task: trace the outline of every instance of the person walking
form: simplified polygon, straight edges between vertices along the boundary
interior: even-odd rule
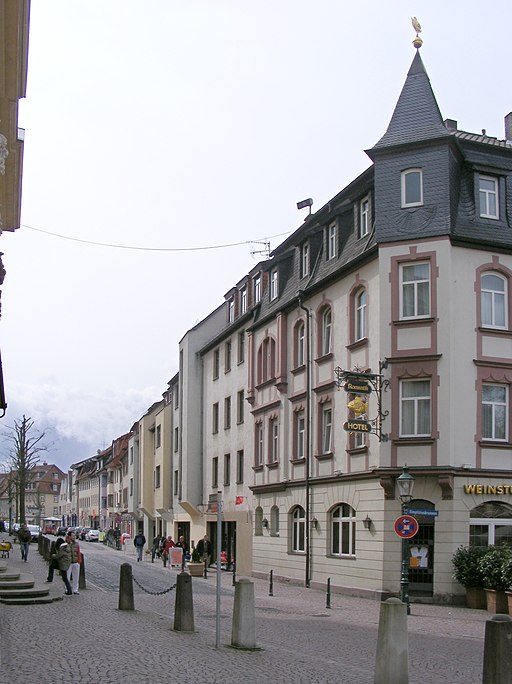
[[[181,566],[183,571],[185,567],[185,563],[188,559],[189,553],[189,546],[185,539],[185,538],[182,534],[179,538],[178,542],[176,543],[176,547],[178,547],[182,549],[182,562]]]
[[[170,554],[170,549],[176,546],[175,542],[173,540],[171,535],[169,535],[165,540],[164,542],[162,554],[163,562],[164,567],[166,567],[167,561],[169,560]]]
[[[134,538],[134,545],[136,550],[137,556],[137,562],[142,561],[143,557],[143,550],[146,543],[146,539],[143,533],[140,530]]]
[[[31,540],[32,536],[30,531],[29,531],[26,523],[22,523],[20,528],[18,532],[18,539],[20,544],[21,554],[22,561],[27,562],[29,547]]]
[[[53,547],[49,563],[48,574],[46,582],[51,583],[53,582],[54,572],[55,570],[59,570],[59,564],[56,555],[61,545],[65,543],[65,540],[60,536],[52,545]]]
[[[71,530],[66,538],[66,542],[70,551],[70,564],[67,570],[67,577],[70,584],[72,583],[72,593],[78,595],[79,593],[79,582],[80,566],[82,557],[79,543],[76,540],[75,532]]]
[[[161,535],[158,534],[153,540],[152,546],[151,559],[152,563],[153,563],[156,556],[160,557],[160,551]]]
[[[212,545],[207,534],[197,543],[197,550],[201,558],[202,562],[206,562],[209,566],[212,553]]]
[[[71,563],[71,551],[68,540],[68,536],[65,541],[63,540],[56,552],[51,557],[56,561],[59,571],[59,573],[64,583],[66,590],[64,594],[70,596],[73,592],[68,577],[68,573]]]

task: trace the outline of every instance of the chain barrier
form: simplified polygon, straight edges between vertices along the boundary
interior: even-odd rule
[[[148,590],[141,585],[133,575],[132,574],[132,578],[136,585],[143,591],[148,594],[157,596],[162,595],[163,595],[170,592],[174,589],[175,589],[177,585],[176,583],[167,589],[166,589],[162,591],[157,591],[155,592]]]

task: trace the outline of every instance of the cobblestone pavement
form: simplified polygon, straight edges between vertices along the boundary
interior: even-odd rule
[[[230,648],[233,595],[232,579],[230,573],[222,573],[221,648],[216,649],[215,572],[210,572],[207,580],[193,578],[195,634],[173,632],[174,591],[157,597],[134,588],[135,612],[118,611],[118,592],[88,582],[86,590],[51,605],[17,606],[0,605],[0,682],[8,684],[94,684],[134,682],[144,684],[157,681],[213,684],[285,682],[302,683],[373,684],[377,633],[380,607],[378,601],[335,595],[331,596],[331,609],[327,609],[324,592],[274,582],[274,597],[268,597],[268,582],[255,579],[257,651],[249,652]],[[481,681],[484,628],[488,613],[463,608],[412,604],[412,615],[408,618],[410,684],[477,684]],[[47,565],[32,546],[28,564],[20,564],[18,547],[11,555],[10,565],[19,565],[43,580]],[[161,590],[175,583],[176,571],[145,563],[144,570],[160,581]],[[136,562],[113,550],[105,550],[119,557],[119,562],[132,561],[134,578],[140,572]]]

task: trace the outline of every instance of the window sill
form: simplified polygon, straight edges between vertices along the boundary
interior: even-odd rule
[[[368,448],[365,444],[365,446],[355,447],[351,447],[346,450],[346,452],[350,455],[360,455],[364,454],[368,452]]]
[[[326,361],[330,360],[334,357],[333,352],[329,352],[327,353],[322,355],[316,358],[315,357],[315,362],[318,363],[322,363]]]
[[[477,329],[480,333],[497,335],[508,336],[512,335],[512,330],[508,329],[488,326],[481,326]]]
[[[508,449],[512,448],[512,443],[504,441],[502,441],[480,440],[478,443],[480,447],[485,448]]]
[[[335,559],[340,559],[354,561],[356,560],[356,555],[348,554],[328,554],[327,557]]]
[[[400,438],[392,439],[392,443],[397,446],[418,445],[429,445],[434,444],[436,440],[432,437],[402,437]]]
[[[290,459],[290,463],[295,464],[300,464],[305,463],[306,460],[305,457],[301,457],[303,458],[296,458]]]
[[[260,382],[256,385],[256,390],[260,390],[275,383],[276,380],[275,375],[274,377],[264,380]]]
[[[316,454],[315,453],[315,458],[320,461],[321,460],[327,460],[332,459],[334,455],[332,451],[328,452]]]
[[[276,461],[268,463],[267,462],[266,467],[269,469],[274,469],[278,468],[279,464],[279,461]]]
[[[364,347],[368,345],[368,339],[369,338],[365,337],[351,343],[345,346],[347,347],[345,348],[351,351]]]
[[[423,325],[427,323],[431,324],[435,322],[435,318],[428,316],[423,317],[419,317],[402,319],[392,321],[393,325],[398,326],[406,326]]]
[[[259,465],[252,466],[253,471],[255,472],[262,471],[263,469],[263,464]]]
[[[290,371],[292,375],[296,375],[306,370],[306,368],[305,364],[301,364],[303,365],[297,366],[297,367],[290,370]]]

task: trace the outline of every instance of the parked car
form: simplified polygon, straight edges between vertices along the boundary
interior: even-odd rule
[[[61,527],[58,527],[55,533],[58,536],[66,536],[68,529],[68,528],[64,526],[59,526]]]
[[[11,528],[11,532],[13,535],[17,535],[18,532],[20,527],[20,524],[16,522],[13,522]]]
[[[41,529],[39,525],[30,525],[30,524],[26,526],[30,532],[32,536],[32,541],[37,541],[41,533]]]
[[[89,527],[81,527],[76,533],[76,535],[77,539],[81,540],[85,540],[85,536],[87,532],[89,532],[91,528]]]
[[[91,542],[95,541],[98,542],[99,540],[99,530],[95,529],[91,529],[86,532],[85,536],[85,540]]]

